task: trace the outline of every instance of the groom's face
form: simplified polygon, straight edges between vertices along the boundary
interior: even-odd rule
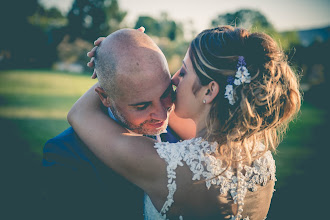
[[[136,133],[143,134],[154,135],[159,134],[166,129],[168,122],[168,117],[173,105],[173,90],[171,82],[171,78],[168,70],[166,60],[165,65],[154,65],[149,67],[141,74],[132,75],[126,78],[120,78],[117,83],[121,85],[121,93],[120,97],[116,98],[115,103],[112,107],[113,112],[119,120],[120,120],[131,130]]]

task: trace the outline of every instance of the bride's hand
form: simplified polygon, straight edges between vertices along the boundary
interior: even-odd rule
[[[90,50],[87,54],[87,56],[91,58],[89,62],[87,64],[88,67],[93,68],[94,66],[94,62],[95,52],[97,49],[99,45],[100,47],[101,42],[106,38],[104,37],[100,37],[95,41],[94,42],[94,46],[91,51]],[[97,78],[96,72],[94,68],[94,70],[91,78],[93,79]],[[141,27],[136,30],[143,32],[141,33],[144,33],[145,29],[145,28],[141,26]]]

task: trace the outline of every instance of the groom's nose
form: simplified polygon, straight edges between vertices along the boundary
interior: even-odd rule
[[[151,118],[157,120],[161,121],[165,121],[167,118],[168,106],[167,106],[161,101],[158,102],[158,103],[154,105],[153,112],[151,114]]]

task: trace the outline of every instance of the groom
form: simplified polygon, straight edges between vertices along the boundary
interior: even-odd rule
[[[163,141],[177,142],[179,138],[168,126],[167,130],[168,117],[173,105],[172,100],[173,91],[169,72],[165,56],[154,42],[146,35],[136,30],[124,29],[115,32],[107,37],[98,48],[95,54],[95,69],[100,85],[96,90],[103,104],[111,117],[134,133],[152,136],[160,141],[160,133]],[[78,137],[71,127],[49,141],[44,145],[43,163],[46,173],[48,192],[45,196],[45,207],[47,215],[44,219],[143,219],[143,191],[115,173],[99,160],[95,156]],[[160,84],[154,85],[152,79],[156,77],[163,79]],[[160,96],[153,92],[155,88],[161,89]]]

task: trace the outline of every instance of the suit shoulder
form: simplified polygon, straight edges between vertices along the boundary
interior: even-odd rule
[[[86,148],[84,144],[78,137],[72,128],[73,127],[70,127],[58,135],[56,137],[52,138],[45,143],[43,150],[43,163],[44,165],[49,164],[46,162],[52,161],[52,165],[55,161],[65,160],[69,159],[70,160],[75,159],[73,160],[78,160],[89,161],[86,155],[86,150],[83,150]]]
[[[72,127],[67,128],[67,129],[56,136],[50,139],[46,142],[45,146],[47,145],[56,144],[60,144],[64,142],[67,142],[74,141],[75,138],[76,140],[75,133]]]

